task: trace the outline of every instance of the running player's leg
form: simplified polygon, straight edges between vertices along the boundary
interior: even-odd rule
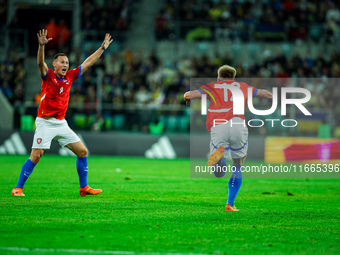
[[[237,195],[242,183],[242,167],[246,158],[248,145],[248,130],[246,126],[239,126],[235,127],[230,127],[230,135],[229,139],[230,143],[230,150],[233,163],[232,168],[233,172],[229,181],[229,188],[227,204],[226,210],[237,210],[234,204]]]
[[[59,143],[62,147],[66,147],[76,154],[77,158],[77,163],[76,163],[80,186],[79,191],[81,196],[85,196],[88,194],[95,195],[99,194],[103,191],[99,189],[93,189],[89,187],[87,182],[88,168],[88,164],[87,160],[88,152],[86,148],[79,138],[69,127],[66,121],[65,121],[60,129],[57,137],[55,138]]]
[[[229,145],[226,139],[228,130],[227,131],[226,125],[218,125],[216,126],[211,128],[211,132],[210,151],[210,155],[208,161],[208,166],[214,166],[214,175],[218,178],[220,178],[224,176],[226,171],[226,167],[225,152],[229,150]]]
[[[237,195],[242,183],[242,167],[244,160],[245,162],[246,157],[242,158],[234,158],[232,159],[233,163],[232,170],[233,171],[232,175],[229,180],[228,187],[229,188],[228,193],[228,198],[226,208],[227,211],[238,211],[238,210],[234,204]]]
[[[79,192],[81,196],[92,195],[96,195],[102,193],[102,189],[94,189],[88,186],[87,181],[88,168],[87,157],[87,150],[83,143],[81,141],[77,141],[79,142],[67,144],[66,147],[70,149],[72,151],[77,155],[77,170],[79,178],[80,185]]]
[[[33,171],[34,168],[39,161],[43,154],[45,149],[49,149],[53,138],[55,134],[53,128],[49,125],[48,120],[41,118],[36,118],[35,125],[36,123],[36,128],[33,140],[32,150],[30,156],[23,165],[19,177],[17,184],[12,191],[12,195],[17,196],[25,196],[22,192],[26,181]]]
[[[68,144],[67,143],[66,147],[76,154],[77,158],[77,163],[76,163],[78,175],[79,177],[80,188],[83,188],[87,186],[88,185],[87,180],[88,169],[87,156],[87,150],[83,143],[80,141],[77,142]]]
[[[31,174],[32,173],[34,168],[39,161],[45,150],[41,149],[32,149],[31,153],[30,158],[26,160],[26,161],[23,165],[20,173],[18,181],[16,185],[12,191],[11,195],[16,196],[25,196],[22,192],[25,184],[28,178]]]

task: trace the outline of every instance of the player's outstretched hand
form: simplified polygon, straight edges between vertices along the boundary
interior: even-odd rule
[[[110,34],[106,34],[105,38],[101,46],[103,50],[106,50],[113,40],[112,38],[111,40],[111,36]]]
[[[186,105],[189,105],[190,103],[190,91],[189,91],[184,94],[184,98],[186,101]]]
[[[41,31],[40,29],[38,34],[37,32],[38,41],[40,45],[44,45],[47,44],[51,39],[52,41],[52,38],[48,38],[47,40],[47,30],[43,29]]]

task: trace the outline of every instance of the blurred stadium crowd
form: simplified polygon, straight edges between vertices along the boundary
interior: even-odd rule
[[[127,48],[114,53],[108,52],[79,80],[75,82],[71,92],[69,117],[77,115],[94,116],[89,127],[97,130],[110,129],[110,124],[105,124],[106,120],[113,115],[123,116],[126,121],[130,118],[139,119],[139,124],[125,122],[127,129],[149,131],[149,123],[159,123],[164,115],[177,116],[187,123],[189,118],[184,106],[183,93],[190,89],[190,77],[216,77],[217,68],[224,64],[235,66],[238,77],[267,78],[283,78],[296,77],[321,78],[317,82],[306,82],[301,84],[310,90],[313,96],[308,105],[314,109],[331,109],[340,112],[340,106],[336,103],[340,97],[340,87],[326,81],[328,78],[340,78],[340,53],[333,53],[331,57],[326,59],[321,51],[317,56],[296,54],[289,58],[281,52],[270,54],[260,60],[254,60],[250,63],[238,63],[225,52],[219,52],[214,55],[184,56],[172,61],[160,58],[156,51],[145,53],[143,49],[135,50]],[[270,32],[272,37],[266,37],[265,39],[279,38],[284,41],[295,40],[305,40],[308,34],[318,42],[322,39],[324,43],[331,43],[338,39],[340,18],[339,3],[334,1],[289,0],[257,1],[218,0],[203,1],[197,0],[175,1],[168,0],[155,18],[155,37],[160,40],[178,39],[177,34],[189,41],[206,39],[211,40],[216,39],[213,35],[219,29],[226,29],[225,35],[231,40],[255,41],[264,39],[257,32]],[[109,1],[104,5],[97,4],[95,0],[86,0],[82,6],[82,26],[85,32],[93,30],[128,31],[132,13],[132,1]],[[33,100],[38,104],[40,100],[39,94],[34,98],[24,98],[26,70],[24,64],[25,54],[20,48],[16,48],[0,61],[0,89],[15,107],[17,116],[17,128],[20,115],[24,113],[24,102]],[[90,48],[85,51],[64,49],[69,55],[71,65],[78,64],[96,49]],[[147,117],[135,116],[142,115],[131,109],[138,108],[153,112]],[[210,37],[195,36],[195,33],[203,36],[205,32],[192,32],[200,27],[210,31]],[[0,0],[0,13],[6,12],[6,1]],[[102,110],[98,111],[98,92],[102,100]],[[255,85],[259,88],[271,89],[270,85],[260,84]],[[155,113],[160,106],[170,106],[162,112]],[[102,73],[101,88],[97,87],[99,74]],[[178,33],[175,28],[178,21],[182,22]],[[185,124],[181,130],[189,130],[189,125]],[[0,26],[5,27],[5,20],[1,19]],[[271,102],[256,102],[265,106]],[[283,33],[284,37],[277,37],[277,33]],[[326,31],[315,30],[316,26]],[[249,33],[249,27],[254,34]],[[77,123],[76,119],[70,123]],[[280,85],[285,86],[284,82]]]
[[[131,5],[133,1],[129,0],[117,1],[112,0],[108,1],[101,1],[87,0],[83,1],[82,8],[82,27],[85,32],[89,30],[110,31],[114,30],[121,31],[128,29],[128,26],[131,20]]]
[[[128,49],[114,54],[109,54],[93,68],[91,72],[87,73],[73,93],[79,93],[84,96],[91,93],[86,91],[96,91],[95,86],[96,68],[100,68],[104,70],[103,88],[104,96],[104,101],[108,103],[123,104],[129,103],[157,105],[164,104],[184,104],[182,94],[189,89],[190,83],[190,77],[200,78],[217,77],[217,69],[222,65],[226,63],[235,67],[237,71],[237,76],[244,78],[287,78],[291,77],[298,78],[308,77],[309,78],[323,78],[325,82],[327,78],[340,78],[340,54],[334,53],[330,59],[325,59],[321,53],[314,58],[308,55],[302,56],[298,53],[289,59],[281,52],[266,57],[263,61],[249,65],[248,63],[236,64],[228,54],[216,54],[213,58],[207,55],[203,55],[199,57],[182,57],[172,62],[160,59],[154,51],[150,56],[145,56],[142,50],[134,51]],[[313,87],[309,89],[318,96],[318,100],[310,102],[316,107],[328,107],[333,108],[337,99],[340,95],[340,90],[336,87],[325,90],[323,86]],[[270,89],[269,85],[259,84],[258,88]]]
[[[237,0],[212,0],[208,1],[196,0],[177,1],[167,0],[159,13],[155,19],[155,33],[157,39],[174,39],[177,37],[186,38],[187,41],[192,41],[196,39],[215,40],[220,38],[246,41],[259,39],[278,40],[304,40],[309,36],[316,41],[324,40],[325,41],[334,42],[338,37],[338,31],[340,15],[339,9],[340,5],[339,1],[295,0],[265,0],[255,1],[245,0],[241,1]],[[176,30],[176,23],[181,23],[181,28]],[[321,33],[323,29],[326,33]]]

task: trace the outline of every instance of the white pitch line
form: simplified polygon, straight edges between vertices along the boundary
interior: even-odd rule
[[[42,253],[62,253],[89,254],[104,254],[125,255],[209,255],[209,254],[187,253],[166,253],[148,252],[144,252],[122,251],[118,251],[102,250],[98,250],[76,249],[64,249],[42,248],[32,248],[32,249],[24,247],[0,247],[0,251],[9,251],[20,252],[37,253],[41,252]]]

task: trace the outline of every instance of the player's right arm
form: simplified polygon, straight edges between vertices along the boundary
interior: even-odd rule
[[[262,89],[258,89],[258,90],[255,96],[256,97],[268,99],[272,99],[272,93],[270,91]]]
[[[47,35],[47,30],[43,29],[38,31],[40,32],[38,34],[37,32],[38,42],[39,44],[37,56],[37,63],[41,74],[44,78],[46,76],[48,71],[48,67],[46,63],[45,62],[45,55],[44,50],[45,52],[45,46],[52,38],[47,39],[46,37]]]
[[[197,90],[193,90],[195,91],[189,91],[184,94],[184,98],[186,101],[187,106],[190,102],[190,100],[195,99],[201,98],[202,94]]]

